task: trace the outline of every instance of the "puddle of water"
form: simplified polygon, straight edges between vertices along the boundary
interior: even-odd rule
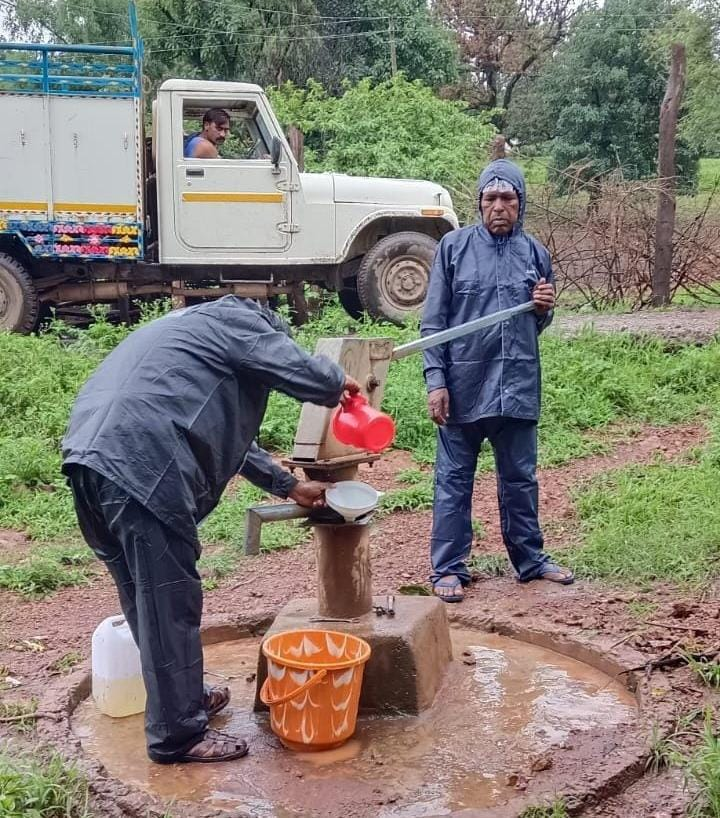
[[[204,654],[209,683],[228,683],[233,695],[231,707],[212,724],[248,739],[251,750],[247,758],[224,764],[153,765],[145,756],[142,716],[114,719],[101,715],[90,700],[81,704],[72,723],[87,753],[100,759],[111,775],[160,797],[199,802],[213,808],[242,808],[258,818],[292,818],[315,815],[331,818],[373,814],[380,818],[423,818],[446,815],[457,809],[490,807],[508,801],[515,792],[506,785],[507,774],[527,768],[528,758],[563,742],[571,732],[631,723],[636,715],[635,699],[619,684],[585,664],[509,638],[473,631],[452,629],[454,661],[433,707],[418,717],[360,718],[355,736],[342,747],[323,753],[294,753],[283,748],[269,729],[267,715],[252,713],[255,683],[247,680],[255,670],[260,640],[240,640],[206,647]]]

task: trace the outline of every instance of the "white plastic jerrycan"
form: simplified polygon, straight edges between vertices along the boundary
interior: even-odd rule
[[[144,712],[146,699],[146,693],[141,673],[140,655],[125,618],[120,615],[107,618],[97,627],[92,637],[92,694],[97,706],[102,713],[114,717],[122,717]]]

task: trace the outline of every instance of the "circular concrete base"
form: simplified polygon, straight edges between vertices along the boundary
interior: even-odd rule
[[[115,720],[99,714],[90,699],[87,671],[54,690],[40,708],[63,713],[59,723],[43,722],[43,730],[54,743],[68,745],[87,768],[96,789],[112,802],[113,810],[145,816],[150,805],[161,815],[171,799],[173,818],[221,814],[237,816],[322,816],[326,818],[419,818],[442,815],[517,815],[523,807],[561,796],[575,808],[621,789],[643,772],[649,734],[641,689],[631,693],[618,679],[632,683],[632,674],[623,673],[622,659],[578,643],[555,641],[544,633],[510,633],[504,638],[488,630],[503,630],[502,623],[479,622],[468,616],[452,626],[454,661],[433,707],[418,716],[360,718],[355,736],[343,746],[326,753],[292,753],[269,730],[266,714],[253,713],[254,678],[261,633],[268,623],[212,624],[205,631],[207,681],[229,684],[234,697],[230,707],[213,725],[250,739],[250,756],[227,764],[157,766],[146,760],[141,716]],[[562,652],[547,650],[551,644]]]

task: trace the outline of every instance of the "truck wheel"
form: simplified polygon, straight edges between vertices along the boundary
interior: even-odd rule
[[[23,265],[7,253],[0,253],[0,330],[5,330],[23,333],[30,333],[35,329],[39,316],[39,301],[37,292],[31,277]]]
[[[418,313],[422,308],[427,292],[430,271],[437,243],[434,239],[424,234],[415,232],[401,232],[386,237],[373,246],[363,258],[358,273],[358,293],[361,304],[372,317],[385,319],[401,325],[410,315]]]
[[[356,320],[363,318],[363,307],[358,294],[356,276],[343,281],[343,287],[338,292],[338,297],[341,304],[348,315]]]

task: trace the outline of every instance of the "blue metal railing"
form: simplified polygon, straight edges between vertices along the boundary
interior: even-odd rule
[[[140,97],[141,90],[143,45],[138,33],[137,20],[134,3],[130,3],[129,11],[132,46],[67,45],[36,43],[0,43],[0,92],[11,93],[113,97]],[[84,55],[87,59],[78,59],[78,55]]]

